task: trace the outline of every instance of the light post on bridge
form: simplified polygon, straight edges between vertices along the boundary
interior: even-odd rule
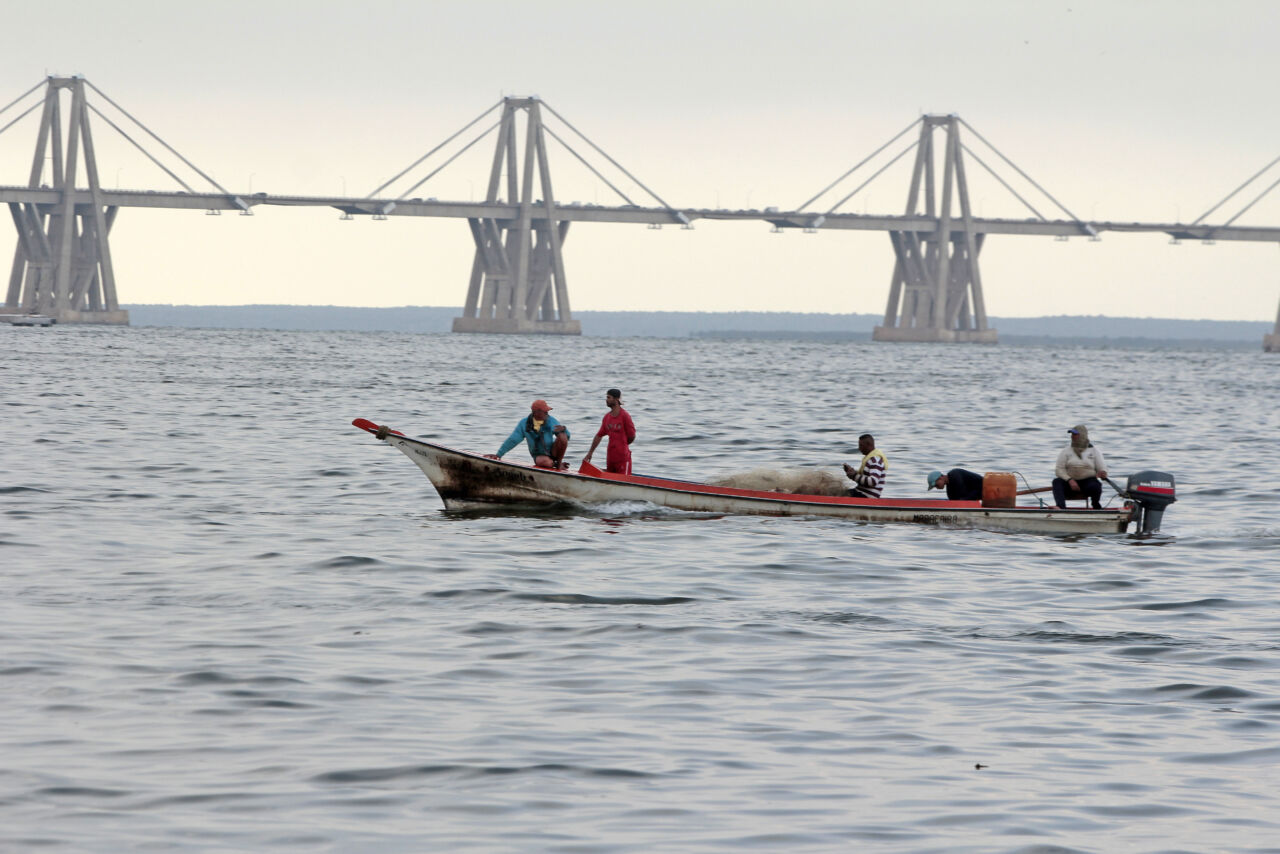
[[[253,216],[253,210],[249,207],[245,207],[239,211],[239,216]],[[252,188],[254,175],[257,174],[251,172],[249,178],[249,193],[252,194]]]
[[[343,198],[348,198],[347,193],[347,186],[345,176],[340,176],[341,185]],[[342,221],[352,221],[354,218],[352,214],[346,211],[344,211],[339,218]]]

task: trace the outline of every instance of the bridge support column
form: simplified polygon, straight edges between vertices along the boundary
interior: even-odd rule
[[[468,220],[476,249],[463,316],[453,319],[453,332],[528,334],[581,334],[580,323],[571,316],[562,250],[570,222],[557,220],[539,102],[536,98],[505,98],[486,198],[487,202],[497,201],[505,163],[507,180],[507,199],[519,207],[516,220],[477,218]],[[516,117],[521,110],[527,114],[523,163],[519,159]],[[534,201],[535,168],[542,197]],[[542,215],[536,221],[533,216],[536,207]]]
[[[9,206],[18,237],[4,308],[7,313],[33,313],[47,315],[62,323],[128,324],[128,312],[119,309],[108,237],[118,209],[103,204],[94,147],[90,130],[83,78],[50,77],[28,187],[40,188],[46,155],[51,158],[51,186],[61,194],[61,201],[48,205],[12,202]],[[92,201],[90,205],[75,204],[77,172],[81,146],[83,150],[85,179]],[[64,134],[61,112],[61,91],[70,91],[70,117]]]
[[[959,137],[959,121],[957,116],[925,116],[922,120],[917,153],[905,214],[911,217],[926,216],[935,220],[935,228],[931,232],[897,231],[889,233],[896,260],[883,324],[874,328],[874,341],[949,342],[997,343],[997,333],[987,323],[978,258],[986,235],[974,229]],[[934,150],[934,131],[940,127],[946,131],[941,188],[937,186]],[[960,204],[960,223],[952,223],[953,193]]]
[[[1265,352],[1280,352],[1280,308],[1278,308],[1276,322],[1273,333],[1264,335],[1263,347]]]

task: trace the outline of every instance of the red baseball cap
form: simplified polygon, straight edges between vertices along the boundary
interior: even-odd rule
[[[536,399],[531,405],[531,411],[549,411],[552,409],[544,399]]]

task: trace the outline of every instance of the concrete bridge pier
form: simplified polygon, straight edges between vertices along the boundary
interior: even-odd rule
[[[889,232],[896,259],[883,325],[875,327],[872,338],[877,341],[997,343],[997,330],[988,328],[978,258],[986,235],[976,229],[971,211],[957,116],[923,116],[905,216],[933,218],[937,226],[931,232],[895,231]],[[943,129],[947,137],[942,154],[943,172],[940,188],[936,180],[934,130]],[[960,222],[953,222],[953,195],[960,206]]]
[[[947,247],[939,247],[936,241],[927,238],[923,240],[915,233],[898,231],[889,233],[897,257],[883,325],[875,327],[872,339],[878,341],[973,343],[997,343],[997,330],[988,328],[982,296],[978,259],[985,237],[982,233],[953,235]],[[938,278],[945,275],[944,285],[939,284]],[[949,257],[938,260],[945,252]]]
[[[505,162],[507,175],[506,198],[519,209],[516,219],[470,218],[469,223],[476,250],[463,315],[453,320],[453,332],[524,334],[528,333],[581,335],[580,323],[571,316],[562,250],[570,222],[557,220],[539,99],[509,97],[504,100],[486,201],[497,202]],[[521,165],[517,141],[517,116],[522,110],[526,115],[524,157]],[[534,182],[535,168],[542,196],[535,201]],[[536,222],[533,215],[535,208],[541,208]]]
[[[40,188],[46,155],[51,157],[51,186],[62,198],[53,205],[15,202],[8,204],[18,237],[4,308],[7,313],[48,315],[60,323],[128,324],[128,312],[119,309],[108,238],[118,209],[103,202],[85,95],[85,81],[79,77],[49,77],[38,138],[28,186]],[[91,204],[75,204],[77,173],[81,147]],[[70,91],[70,113],[64,133],[61,92]]]
[[[1278,307],[1276,322],[1273,333],[1264,335],[1263,348],[1265,352],[1280,352],[1280,307]]]

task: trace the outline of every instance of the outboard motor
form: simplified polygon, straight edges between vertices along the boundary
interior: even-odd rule
[[[1163,514],[1168,505],[1176,501],[1174,476],[1169,473],[1151,470],[1146,470],[1130,475],[1126,485],[1126,495],[1135,502],[1138,511],[1135,518],[1137,531],[1143,533],[1150,533],[1159,529]]]

